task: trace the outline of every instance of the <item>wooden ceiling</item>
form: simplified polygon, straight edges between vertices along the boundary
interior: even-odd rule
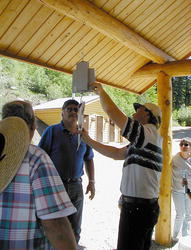
[[[143,93],[146,90],[155,82],[156,75],[148,75],[142,78],[134,76],[134,73],[148,63],[152,63],[163,64],[167,62],[180,60],[187,57],[191,52],[191,0],[88,0],[0,0],[0,55],[17,59],[67,73],[72,73],[75,68],[77,62],[83,60],[89,62],[90,67],[95,69],[97,81],[139,94]]]

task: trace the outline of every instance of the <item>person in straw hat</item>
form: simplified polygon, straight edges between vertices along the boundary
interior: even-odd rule
[[[128,117],[122,113],[110,98],[99,83],[94,83],[90,86],[96,93],[100,95],[100,101],[103,108],[110,118],[115,122],[118,127],[122,129],[122,134],[130,143],[129,145],[122,148],[118,148],[102,144],[90,138],[85,130],[81,132],[83,140],[89,145],[99,152],[107,156],[117,160],[125,160],[123,167],[123,170],[121,183],[122,203],[119,226],[118,239],[118,244],[117,249],[120,250],[128,249],[133,250],[149,250],[151,243],[151,237],[154,226],[157,222],[159,213],[158,197],[159,189],[159,182],[162,169],[162,138],[158,132],[161,122],[161,111],[159,107],[152,103],[138,104],[140,103],[134,103],[135,112],[132,117]]]
[[[2,111],[2,119],[0,122],[0,250],[33,249],[41,249],[45,250],[58,249],[76,250],[77,248],[74,235],[67,216],[77,211],[72,204],[66,192],[63,184],[59,176],[57,171],[49,157],[43,150],[34,145],[30,144],[35,128],[35,119],[32,107],[28,102],[20,101],[13,101],[4,105]]]

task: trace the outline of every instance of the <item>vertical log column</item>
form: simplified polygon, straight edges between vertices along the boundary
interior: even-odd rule
[[[160,132],[163,138],[163,166],[160,185],[160,198],[159,196],[160,210],[161,210],[158,222],[156,226],[155,236],[155,240],[158,244],[168,246],[171,242],[171,176],[172,168],[171,164],[172,154],[172,132],[171,128],[172,122],[171,123],[172,109],[172,91],[171,78],[163,72],[159,72],[157,77],[158,87],[158,103],[161,108],[162,112],[162,123],[161,127]]]

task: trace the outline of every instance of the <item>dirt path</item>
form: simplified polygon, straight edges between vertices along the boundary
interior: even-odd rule
[[[95,153],[96,178],[96,195],[94,200],[90,201],[86,195],[84,207],[83,221],[82,230],[82,245],[86,246],[88,250],[107,250],[111,249],[116,248],[117,236],[118,223],[119,215],[119,210],[117,206],[120,195],[119,189],[121,176],[121,168],[124,161],[115,161],[103,156],[98,153]],[[86,187],[86,180],[84,180],[84,187]]]

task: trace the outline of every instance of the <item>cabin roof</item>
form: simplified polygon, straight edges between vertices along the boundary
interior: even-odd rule
[[[35,116],[46,124],[48,125],[52,125],[56,123],[59,123],[61,119],[61,109],[63,105],[63,103],[69,99],[71,99],[71,97],[67,97],[69,98],[61,98],[40,104],[33,107],[35,114]],[[78,101],[79,103],[84,100],[85,104],[84,115],[93,115],[102,116],[106,118],[108,118],[107,114],[104,111],[101,105],[99,99],[100,101],[99,96],[95,95],[93,96],[83,96],[81,101],[81,97],[75,97],[74,99]]]
[[[57,99],[40,104],[33,107],[34,110],[51,109],[61,109],[65,101],[69,100],[70,99],[74,99],[80,103],[81,101],[81,100],[85,102],[86,106],[87,105],[93,102],[98,101],[99,101],[99,96],[95,95],[93,96],[84,96],[81,98],[82,97],[78,97],[72,98],[73,97],[61,98]]]

